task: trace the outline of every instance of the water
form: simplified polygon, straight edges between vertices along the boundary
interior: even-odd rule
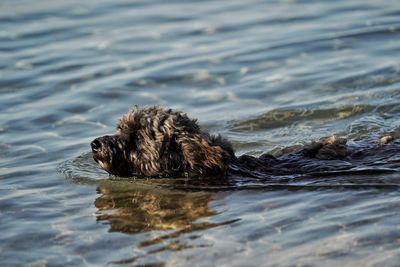
[[[350,175],[316,179],[314,183],[287,185],[249,184],[246,179],[229,181],[222,185],[200,181],[170,180],[134,180],[110,179],[91,159],[89,143],[94,137],[112,133],[117,119],[133,105],[159,105],[186,111],[212,132],[222,133],[233,142],[238,154],[246,153],[255,155],[335,133],[353,139],[400,132],[400,59],[400,5],[397,0],[379,1],[175,1],[23,1],[3,0],[0,4],[0,258],[1,266],[101,266],[105,265],[180,266],[398,266],[400,259],[400,177],[398,173],[374,175]]]

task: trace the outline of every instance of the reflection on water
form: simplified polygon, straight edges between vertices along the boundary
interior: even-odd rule
[[[163,230],[176,229],[190,227],[196,219],[213,215],[216,213],[208,208],[208,203],[214,198],[211,194],[203,192],[193,193],[174,191],[161,188],[155,188],[151,186],[144,186],[137,183],[110,181],[104,181],[99,184],[98,190],[101,195],[95,202],[95,206],[99,209],[99,213],[96,217],[100,220],[109,220],[111,231],[119,231],[129,233],[157,230]]]
[[[130,234],[140,233],[152,231],[162,231],[165,233],[147,240],[140,241],[136,246],[141,249],[149,247],[148,254],[152,254],[164,251],[179,251],[185,249],[192,248],[195,246],[186,244],[185,239],[193,240],[199,238],[199,233],[208,229],[233,223],[240,219],[232,219],[228,221],[218,222],[207,222],[205,218],[218,214],[209,207],[209,202],[216,199],[216,195],[208,192],[187,192],[167,189],[146,184],[140,182],[108,180],[104,180],[99,185],[97,189],[100,195],[95,201],[94,205],[98,210],[96,216],[98,221],[104,221],[110,227],[110,231],[115,231]],[[136,261],[140,256],[118,261],[117,263],[131,263]],[[184,239],[180,239],[180,235],[187,235]],[[205,245],[195,245],[201,248]]]

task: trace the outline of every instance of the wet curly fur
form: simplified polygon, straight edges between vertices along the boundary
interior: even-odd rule
[[[195,120],[191,119],[184,113],[171,110],[165,110],[158,107],[143,108],[135,107],[122,117],[119,121],[116,135],[97,138],[91,144],[95,161],[99,163],[102,168],[111,174],[119,176],[169,177],[221,176],[226,172],[228,163],[234,156],[234,152],[230,143],[219,136],[214,136],[202,131]]]
[[[146,108],[135,107],[122,117],[119,121],[115,135],[96,138],[91,144],[94,160],[105,170],[113,175],[125,177],[135,176],[140,177],[224,177],[228,175],[241,175],[257,177],[268,175],[278,175],[299,174],[322,171],[350,169],[365,164],[360,160],[372,155],[370,162],[374,162],[382,153],[375,153],[378,147],[392,140],[391,135],[380,139],[380,143],[367,146],[364,150],[355,148],[350,150],[346,143],[346,139],[333,136],[309,143],[300,149],[291,149],[277,158],[269,154],[264,154],[257,158],[246,155],[236,157],[231,144],[219,135],[211,135],[199,127],[195,119],[191,119],[183,112],[168,110],[155,106]],[[391,152],[383,157],[399,153],[397,149],[380,149]]]

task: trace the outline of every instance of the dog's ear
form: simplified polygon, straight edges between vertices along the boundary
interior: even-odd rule
[[[128,140],[130,139],[131,135],[136,133],[138,129],[138,120],[139,118],[136,113],[135,109],[130,111],[121,117],[118,122],[116,129],[117,130],[117,134],[121,136],[121,138]]]
[[[190,175],[209,176],[222,176],[225,174],[228,154],[221,146],[217,145],[213,145],[209,142],[208,137],[199,133],[197,134],[187,134],[177,137],[176,141],[183,155],[186,172]]]

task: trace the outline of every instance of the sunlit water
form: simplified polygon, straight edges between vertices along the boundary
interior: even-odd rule
[[[238,154],[246,153],[255,155],[335,133],[353,139],[400,132],[400,4],[398,0],[376,1],[186,1],[26,1],[2,0],[0,7],[0,266],[102,266],[106,265],[187,266],[400,266],[400,177],[399,173],[323,177],[304,183],[266,185],[250,183],[244,178],[215,183],[211,181],[188,181],[184,179],[141,180],[111,179],[91,159],[89,143],[94,137],[113,133],[117,119],[133,105],[160,105],[186,111],[212,132],[222,133],[233,142]]]

